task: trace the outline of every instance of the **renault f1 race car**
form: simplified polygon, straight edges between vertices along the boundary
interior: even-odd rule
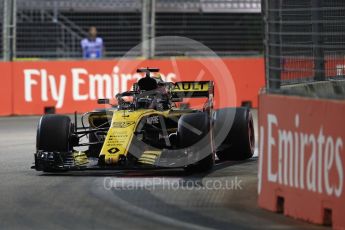
[[[211,169],[214,166],[216,155],[220,161],[229,160],[242,160],[252,157],[254,150],[254,130],[252,117],[249,108],[226,108],[218,110],[213,110],[214,85],[213,81],[177,82],[167,82],[157,81],[151,77],[153,72],[159,72],[158,68],[144,68],[136,70],[147,75],[133,86],[133,90],[116,95],[117,105],[110,105],[109,99],[99,99],[97,103],[111,106],[104,109],[87,112],[81,116],[80,126],[77,125],[77,115],[74,116],[74,121],[68,116],[51,114],[42,116],[38,125],[37,132],[35,160],[33,168],[39,171],[49,172],[91,169],[131,169],[154,168],[181,168],[191,172],[203,172]],[[183,99],[204,98],[205,101],[201,109],[192,109],[183,107]]]

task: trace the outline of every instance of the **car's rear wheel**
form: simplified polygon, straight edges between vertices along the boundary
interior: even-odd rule
[[[49,152],[66,152],[71,151],[73,147],[71,139],[72,131],[73,127],[70,119],[68,116],[58,115],[45,115],[42,116],[38,125],[37,131],[36,146],[37,150]]]
[[[226,160],[244,160],[252,157],[254,152],[255,142],[254,128],[252,114],[248,108],[236,108],[236,112],[232,126],[227,136],[217,151],[217,155],[219,159],[223,161]],[[228,109],[222,111],[218,111],[218,113],[229,113]]]
[[[184,115],[179,119],[177,137],[178,135],[178,143],[179,147],[188,150],[188,164],[185,168],[186,172],[191,173],[196,173],[205,172],[211,170],[214,165],[214,151],[212,139],[212,133],[210,121],[210,116],[205,112],[199,112],[201,113],[188,114]]]

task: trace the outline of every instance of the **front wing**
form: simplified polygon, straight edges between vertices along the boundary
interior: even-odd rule
[[[162,150],[160,151],[147,151],[142,153],[141,157],[133,161],[128,161],[121,164],[113,165],[103,165],[99,163],[99,158],[93,157],[87,157],[84,152],[68,152],[64,153],[60,152],[47,152],[39,151],[33,155],[35,155],[35,162],[33,168],[39,171],[64,171],[87,170],[93,170],[100,169],[98,170],[121,169],[139,169],[170,168],[183,168],[200,160],[203,158],[199,156],[196,151],[182,151],[178,152],[174,151],[174,156],[170,150]]]

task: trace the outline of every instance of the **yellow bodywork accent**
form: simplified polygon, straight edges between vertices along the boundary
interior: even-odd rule
[[[158,157],[155,155],[146,155],[148,156],[144,155],[146,156],[141,156],[140,160],[141,159],[152,159],[154,160]]]
[[[145,151],[142,156],[146,156],[144,155],[149,156],[151,155],[152,156],[160,156],[161,152],[162,151],[155,151],[151,150],[153,151]]]
[[[177,111],[172,113],[171,114],[172,110],[163,111],[159,111],[151,109],[143,109],[141,110],[136,110],[132,111],[128,110],[122,110],[114,111],[111,124],[102,148],[100,156],[104,154],[105,164],[116,164],[120,160],[121,156],[126,156],[128,153],[128,151],[138,124],[144,116],[154,115],[166,117],[175,117],[184,114]],[[142,155],[143,159],[139,158],[139,162],[144,163],[153,164],[158,157],[161,153],[161,151],[145,151]]]
[[[78,152],[73,152],[73,156],[74,162],[76,166],[81,166],[85,165],[89,163],[88,159],[85,153],[80,151]]]
[[[139,160],[137,161],[141,163],[154,165],[156,161],[160,156],[161,155],[161,151],[145,151],[141,156]]]
[[[100,154],[105,156],[105,164],[116,164],[119,160],[121,156],[126,156],[128,152],[132,139],[138,123],[143,115],[151,114],[155,112],[154,110],[138,110],[134,111],[126,110],[121,110],[117,111],[114,111],[112,119],[111,126],[108,132]]]
[[[209,91],[209,82],[176,82],[173,89],[172,88],[172,92],[205,92]]]

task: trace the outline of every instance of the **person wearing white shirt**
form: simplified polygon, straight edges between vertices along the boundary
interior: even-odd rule
[[[104,53],[104,47],[103,40],[102,38],[97,36],[97,31],[96,27],[93,26],[89,28],[89,30],[88,37],[83,39],[81,42],[81,45],[84,59],[99,59],[103,57]]]

